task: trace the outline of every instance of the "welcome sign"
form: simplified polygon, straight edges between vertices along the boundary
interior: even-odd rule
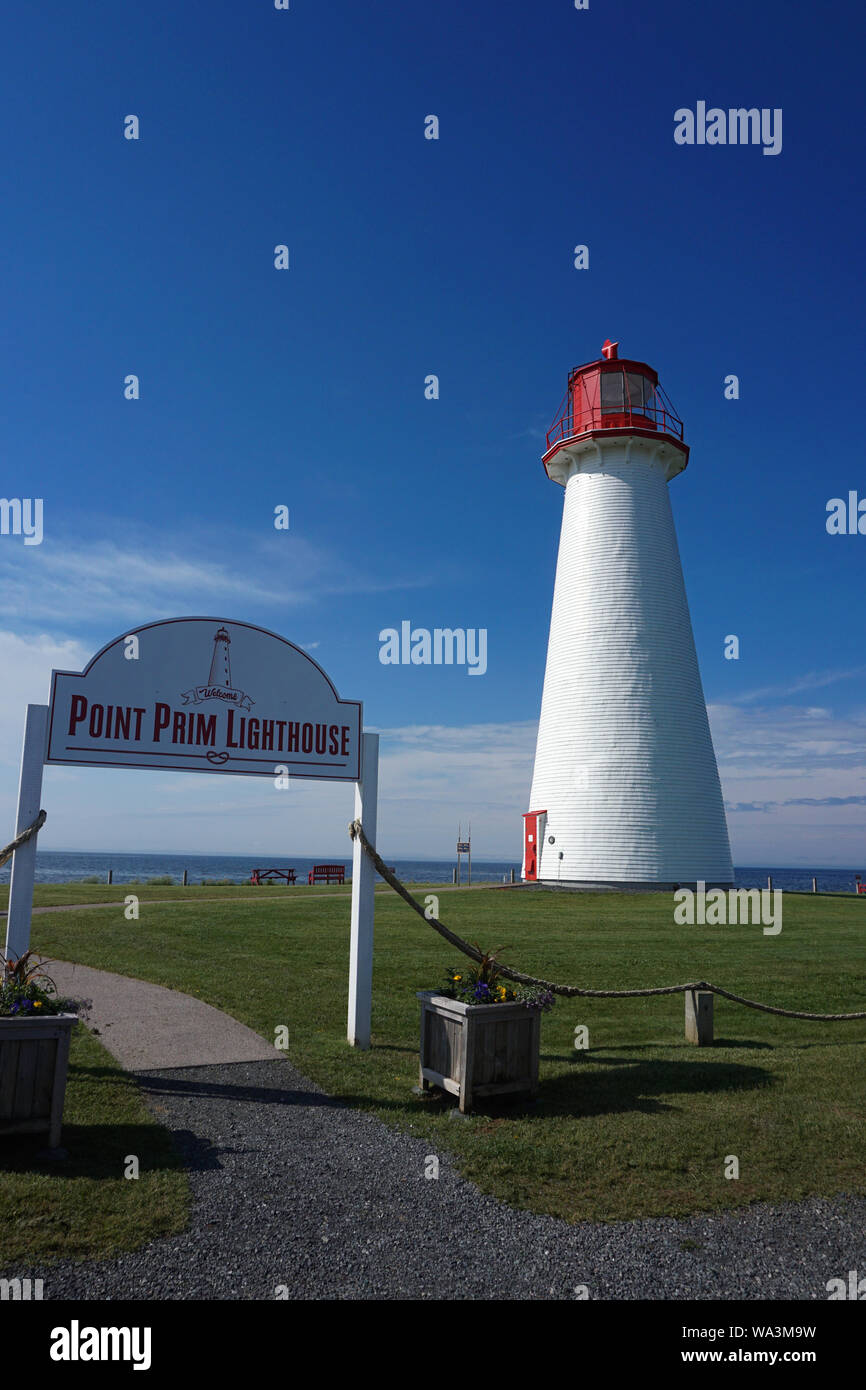
[[[46,763],[150,768],[272,776],[287,769],[290,776],[358,782],[360,775],[362,703],[340,699],[328,676],[308,654],[274,633],[245,623],[209,618],[183,618],[154,623],[130,631],[104,647],[81,673],[52,672]]]

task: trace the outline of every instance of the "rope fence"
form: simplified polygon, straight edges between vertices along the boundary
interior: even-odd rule
[[[34,821],[24,830],[19,833],[0,853],[0,868],[12,857],[14,852],[40,831],[48,816],[44,810],[40,810]]]
[[[821,1022],[853,1021],[866,1018],[866,1011],[837,1014],[825,1014],[785,1009],[745,998],[707,981],[631,990],[596,990],[560,984],[522,973],[497,961],[497,968],[502,975],[519,983],[541,986],[556,995],[567,997],[610,998],[650,997],[697,991],[713,993],[745,1007],[779,1016]],[[482,961],[482,955],[476,948],[431,916],[384,862],[366,836],[359,820],[353,820],[349,825],[349,838],[358,840],[380,875],[399,896],[440,935],[461,952],[477,962]]]

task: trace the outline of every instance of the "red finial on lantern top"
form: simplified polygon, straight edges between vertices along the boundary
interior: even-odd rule
[[[615,360],[618,356],[618,342],[613,342],[606,338],[602,348],[602,357],[609,360]]]

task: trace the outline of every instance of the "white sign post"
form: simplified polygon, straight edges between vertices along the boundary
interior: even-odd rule
[[[49,706],[28,705],[21,767],[16,834],[27,828],[39,813],[43,764],[134,767],[271,777],[281,787],[288,778],[354,782],[356,787],[355,812],[372,842],[376,831],[378,735],[363,735],[361,702],[341,699],[323,669],[305,652],[272,632],[248,624],[211,618],[185,618],[153,623],[129,632],[105,646],[81,673],[53,671]],[[370,1046],[374,869],[356,839],[353,855],[348,1041],[362,1049]],[[6,954],[18,957],[29,948],[36,851],[35,835],[13,853],[6,945]]]
[[[19,834],[34,822],[40,809],[49,707],[42,705],[27,705],[21,763],[15,835]],[[6,955],[18,958],[29,948],[37,843],[35,835],[13,853],[7,922]]]
[[[373,951],[374,897],[375,870],[357,835],[353,843],[353,857],[348,1026],[348,1039],[351,1045],[364,1049],[370,1048]],[[362,778],[356,783],[354,819],[361,821],[367,839],[374,845],[376,837],[379,735],[366,733],[363,737]]]

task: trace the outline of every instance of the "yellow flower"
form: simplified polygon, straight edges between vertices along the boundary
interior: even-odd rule
[[[460,981],[462,980],[462,976],[456,974],[453,978],[455,982]]]
[[[38,1008],[42,1007],[42,1005],[41,1001],[34,1001],[33,1007]]]

